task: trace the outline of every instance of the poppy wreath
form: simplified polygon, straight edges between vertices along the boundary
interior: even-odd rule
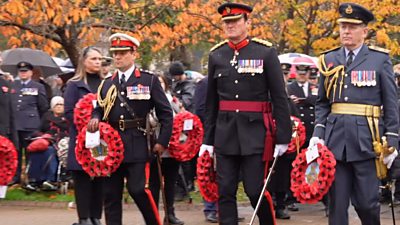
[[[317,144],[319,156],[318,158],[309,164],[307,164],[306,157],[306,152],[305,148],[301,153],[299,153],[296,158],[292,164],[293,168],[291,174],[291,190],[296,198],[300,203],[316,203],[321,200],[328,191],[334,179],[335,171],[336,160],[331,152],[325,145]],[[319,172],[315,173],[312,182],[307,182],[308,177],[307,173],[310,173],[313,169],[319,170]],[[318,168],[313,168],[309,169],[308,167],[312,165],[313,163],[317,163]]]
[[[197,181],[200,192],[202,196],[206,201],[210,202],[214,202],[218,200],[218,187],[216,181],[216,172],[214,171],[214,167],[213,160],[210,155],[208,151],[205,151],[197,160]]]
[[[204,133],[203,126],[199,118],[195,115],[187,111],[178,113],[174,118],[172,134],[170,139],[169,144],[168,150],[172,157],[181,162],[190,160],[197,154],[202,143]],[[181,143],[180,138],[183,132],[184,124],[185,120],[190,120],[191,118],[193,121],[193,129],[186,131],[187,138],[185,142]]]
[[[77,143],[75,148],[75,152],[78,163],[82,166],[83,170],[91,177],[110,176],[120,165],[123,160],[124,156],[124,148],[123,143],[119,135],[119,133],[108,124],[103,122],[99,122],[100,139],[103,140],[107,145],[107,154],[103,160],[97,160],[92,154],[90,149],[85,148],[85,144],[86,132],[87,127],[85,126],[82,130],[77,137]]]
[[[11,182],[15,174],[17,168],[18,162],[18,158],[17,151],[14,145],[10,140],[3,136],[0,136],[0,185],[6,185]]]
[[[291,115],[292,133],[292,137],[291,141],[288,146],[288,151],[287,149],[286,153],[292,153],[296,151],[297,151],[297,145],[299,148],[305,143],[306,137],[306,131],[305,127],[302,123],[302,122],[299,118],[292,116]]]
[[[74,123],[76,126],[78,132],[80,132],[84,126],[86,126],[90,120],[93,109],[93,100],[97,100],[97,95],[92,93],[89,93],[82,97],[76,104],[74,110]]]

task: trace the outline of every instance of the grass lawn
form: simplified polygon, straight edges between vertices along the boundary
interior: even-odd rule
[[[6,198],[3,200],[22,201],[40,201],[63,202],[69,202],[74,201],[74,195],[73,190],[69,190],[67,194],[60,194],[54,191],[49,192],[43,191],[34,192],[25,190],[20,187],[12,187],[7,190]],[[237,198],[239,202],[245,202],[249,200],[244,192],[242,184],[240,184],[238,190]],[[201,195],[199,191],[194,191],[189,193],[193,203],[202,203],[202,199]],[[125,202],[132,202],[132,200],[127,192],[124,192],[124,198]]]

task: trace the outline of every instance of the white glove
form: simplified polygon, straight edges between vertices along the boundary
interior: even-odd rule
[[[273,157],[276,158],[277,156],[281,156],[286,152],[288,148],[288,144],[276,144],[275,146],[274,153]]]
[[[307,149],[310,149],[319,143],[322,145],[324,145],[324,140],[319,138],[320,137],[312,137],[309,142],[309,145]]]
[[[388,167],[386,168],[390,169],[394,161],[398,155],[398,151],[395,149],[396,150],[392,153],[388,155],[383,158],[383,163]]]
[[[199,157],[202,156],[203,153],[207,151],[208,151],[211,157],[213,156],[213,152],[214,148],[213,146],[209,145],[202,144],[199,151]]]

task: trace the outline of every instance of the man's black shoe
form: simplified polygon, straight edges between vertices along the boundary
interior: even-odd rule
[[[174,225],[183,225],[184,223],[184,222],[180,220],[173,214],[168,214],[168,218],[167,216],[169,224]]]
[[[212,212],[205,214],[205,218],[207,222],[212,223],[218,223],[218,218],[216,212]]]
[[[287,207],[288,210],[293,211],[299,211],[299,209],[295,203],[291,203],[293,204],[289,204]]]
[[[92,224],[95,225],[102,225],[99,219],[97,218],[91,218]]]
[[[275,216],[278,219],[290,219],[290,215],[288,213],[286,209],[276,209]]]

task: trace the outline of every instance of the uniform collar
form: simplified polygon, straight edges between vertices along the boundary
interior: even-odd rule
[[[129,69],[124,72],[123,72],[118,69],[117,71],[119,79],[120,80],[123,73],[125,76],[125,81],[128,81],[130,77],[134,71],[135,69],[135,65],[133,64]]]
[[[228,41],[228,43],[229,47],[236,51],[238,51],[242,48],[248,45],[250,41],[249,38],[245,38],[245,39],[236,44],[232,43],[234,42]]]
[[[21,85],[25,85],[23,84],[28,85],[30,83],[31,79],[27,79],[29,80],[23,81],[21,79]]]
[[[360,45],[359,47],[353,50],[352,50],[354,54],[353,59],[355,58],[360,51],[363,46],[364,45]],[[348,53],[351,51],[346,48],[343,49],[345,49],[345,53],[346,59],[348,57]]]

